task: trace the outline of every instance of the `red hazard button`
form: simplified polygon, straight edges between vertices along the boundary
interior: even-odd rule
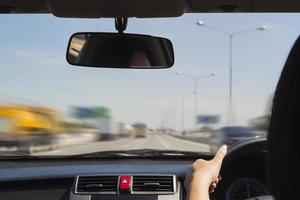
[[[131,185],[131,176],[120,176],[119,187],[120,191],[130,191]]]

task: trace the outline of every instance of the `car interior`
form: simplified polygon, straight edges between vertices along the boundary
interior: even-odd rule
[[[164,157],[157,157],[141,159],[135,157],[128,159],[121,159],[113,158],[108,160],[104,159],[93,159],[89,158],[79,159],[75,157],[68,159],[65,158],[55,159],[40,158],[35,160],[32,158],[28,160],[14,160],[2,161],[1,172],[1,188],[0,197],[8,199],[96,199],[185,199],[186,195],[183,185],[186,170],[197,157],[193,155],[191,156],[184,156],[180,158],[171,156],[167,159]],[[247,197],[247,190],[245,190],[245,185],[249,185],[251,196],[264,196],[269,194],[267,187],[267,183],[265,171],[266,141],[262,139],[247,142],[232,148],[224,161],[221,173],[224,179],[217,188],[216,192],[212,194],[211,199],[240,199],[240,197]],[[127,189],[121,189],[120,181],[123,176],[130,176],[132,185],[130,191]],[[99,191],[97,187],[91,187],[97,183],[106,187]],[[201,158],[210,160],[212,156],[203,154]],[[158,186],[152,185],[159,182]],[[226,198],[226,194],[231,196]]]
[[[20,153],[1,154],[0,163],[0,199],[57,200],[110,200],[114,199],[123,200],[186,200],[186,193],[184,186],[185,172],[195,160],[200,158],[208,160],[213,158],[214,153],[182,153],[176,154],[171,152],[163,154],[158,152],[146,151],[141,156],[132,151],[127,157],[120,157],[118,152],[110,152],[110,157],[104,156],[93,157],[93,154],[49,157],[41,155],[35,157]],[[300,2],[293,0],[245,0],[241,1],[231,0],[117,0],[110,1],[102,0],[8,0],[0,0],[0,13],[4,15],[19,15],[34,14],[37,18],[41,15],[53,15],[58,18],[108,18],[115,19],[116,33],[112,34],[88,32],[76,33],[71,37],[67,49],[66,62],[73,65],[96,67],[120,68],[117,66],[124,65],[126,69],[132,66],[139,66],[136,68],[168,68],[174,64],[174,54],[176,54],[176,47],[162,35],[157,37],[129,34],[119,35],[126,31],[126,26],[130,26],[130,18],[179,18],[183,15],[190,13],[258,13],[295,13],[300,12]],[[222,180],[215,191],[210,195],[211,199],[225,200],[260,199],[272,199],[268,186],[266,168],[267,142],[265,138],[256,138],[231,147],[224,161],[221,171]],[[138,61],[133,63],[125,57],[115,62],[115,56],[110,57],[95,46],[106,45],[110,56],[114,51],[118,57],[126,52],[137,57]],[[126,42],[124,50],[120,46],[120,41]],[[85,43],[84,47],[76,48],[79,43]],[[95,55],[102,54],[101,59]],[[110,43],[104,44],[110,39]]]

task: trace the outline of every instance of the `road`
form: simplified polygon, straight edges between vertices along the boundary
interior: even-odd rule
[[[50,151],[34,153],[33,155],[72,155],[88,153],[96,152],[101,151],[124,150],[141,149],[146,149],[171,150],[193,151],[206,152],[210,152],[210,146],[199,142],[190,141],[181,139],[169,135],[149,134],[144,138],[136,138],[132,137],[119,139],[111,141],[106,141],[92,142],[85,144],[61,147],[57,149]]]

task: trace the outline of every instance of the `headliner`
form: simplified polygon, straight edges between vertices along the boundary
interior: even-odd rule
[[[282,12],[287,13],[300,12],[300,0],[87,0],[8,0],[0,0],[0,13],[29,13],[51,13],[58,17],[85,18],[98,18],[105,17],[109,18],[124,17],[152,18],[157,17],[177,17],[182,15],[185,13],[206,13],[229,12],[265,13],[277,13]]]

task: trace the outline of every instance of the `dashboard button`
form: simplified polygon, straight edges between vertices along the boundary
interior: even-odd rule
[[[131,176],[120,176],[119,185],[120,192],[123,192],[130,191],[131,187]]]

